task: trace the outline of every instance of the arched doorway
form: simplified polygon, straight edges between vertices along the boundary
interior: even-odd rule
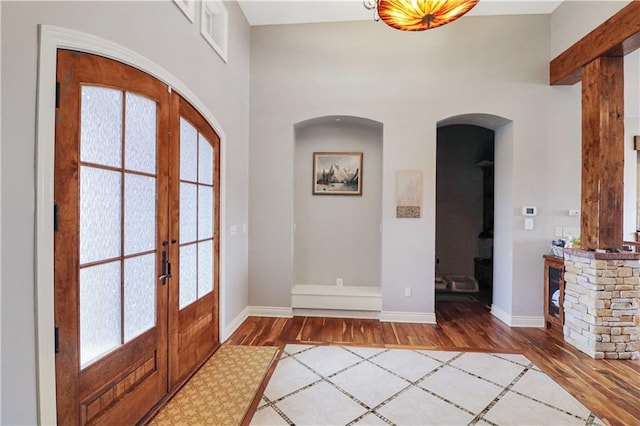
[[[513,177],[513,145],[512,122],[508,119],[496,115],[475,113],[452,116],[439,121],[437,125],[439,130],[451,126],[470,126],[482,128],[493,133],[493,219],[492,240],[478,237],[488,235],[483,228],[489,226],[483,222],[482,193],[478,204],[476,236],[466,245],[472,247],[477,255],[467,260],[473,277],[477,282],[474,257],[489,259],[481,261],[479,278],[490,287],[490,300],[482,300],[490,306],[492,313],[500,318],[500,312],[510,312],[512,303],[513,251],[512,235]],[[479,182],[484,181],[484,173],[481,166],[489,166],[482,158],[478,158],[479,165],[474,164]],[[480,276],[484,273],[491,272],[491,276]],[[436,273],[439,268],[436,262]],[[476,190],[482,192],[483,187]]]

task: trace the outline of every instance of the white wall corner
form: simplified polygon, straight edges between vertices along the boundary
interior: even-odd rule
[[[510,327],[512,319],[511,314],[510,314],[498,307],[494,304],[492,304],[491,310],[491,314]]]
[[[238,328],[249,316],[249,308],[247,307],[241,311],[230,323],[226,325],[222,331],[222,334],[220,340],[222,342],[226,341]]]
[[[291,307],[278,307],[256,306],[248,306],[248,316],[276,317],[291,318],[293,317],[293,311]]]
[[[413,323],[432,324],[436,324],[436,318],[435,313],[404,312],[388,311],[382,311],[380,315],[380,322],[390,322]]]
[[[516,327],[539,328],[545,327],[545,320],[543,316],[513,316],[498,307],[494,304],[491,309],[491,314],[510,327]]]

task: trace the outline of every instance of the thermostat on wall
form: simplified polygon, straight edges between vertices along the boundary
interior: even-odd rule
[[[537,208],[533,206],[524,206],[526,207],[522,207],[522,215],[525,216],[536,216],[537,214]]]

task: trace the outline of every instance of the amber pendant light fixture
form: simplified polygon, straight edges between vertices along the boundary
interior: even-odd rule
[[[375,11],[375,20],[380,19],[393,28],[405,31],[421,31],[439,27],[455,20],[464,15],[476,5],[479,0],[364,0],[364,4],[366,8]]]

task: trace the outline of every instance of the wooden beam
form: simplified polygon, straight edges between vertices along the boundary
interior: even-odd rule
[[[581,248],[586,249],[611,248],[622,248],[623,228],[624,132],[624,74],[622,57],[601,57],[584,66],[582,75],[582,162]]]
[[[583,67],[597,58],[605,56],[621,57],[635,50],[640,48],[640,1],[632,1],[632,2],[553,60],[550,65],[550,85],[571,85],[580,81]]]

